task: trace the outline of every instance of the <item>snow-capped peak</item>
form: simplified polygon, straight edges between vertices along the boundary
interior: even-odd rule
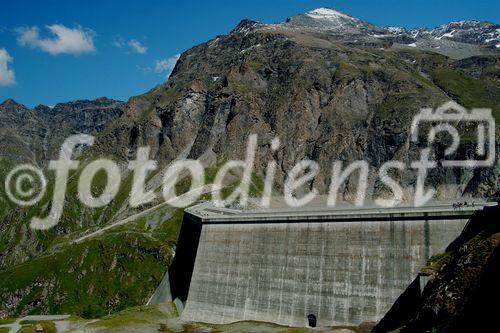
[[[354,19],[354,18],[337,10],[330,8],[319,8],[317,9],[316,9],[306,13],[306,15],[312,18],[317,19],[336,20],[340,18],[350,19]]]

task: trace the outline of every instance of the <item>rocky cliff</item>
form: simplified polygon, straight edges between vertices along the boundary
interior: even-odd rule
[[[332,163],[336,160],[347,162],[364,159],[374,170],[386,161],[394,159],[408,164],[417,159],[422,145],[410,143],[409,132],[412,119],[423,107],[436,107],[452,99],[468,107],[491,107],[497,120],[500,116],[498,105],[500,93],[498,53],[495,49],[463,60],[455,60],[447,56],[413,47],[401,48],[394,42],[378,35],[389,31],[332,10],[325,10],[296,16],[284,23],[268,25],[244,20],[230,33],[195,47],[182,54],[169,80],[146,94],[131,99],[123,116],[111,125],[99,141],[98,150],[125,158],[133,156],[136,146],[151,145],[153,158],[166,163],[180,156],[195,158],[202,156],[214,163],[233,158],[242,158],[249,134],[259,135],[256,169],[259,174],[273,157],[279,165],[277,187],[281,188],[286,174],[299,160],[310,159],[319,163],[320,172],[311,185],[323,193],[328,189]],[[494,197],[500,189],[497,181],[500,171],[498,167],[476,171],[439,168],[432,171],[431,184],[437,186],[441,196],[449,198],[465,195]],[[415,170],[408,170],[398,176],[404,187],[411,187],[415,179]],[[278,136],[283,144],[277,152],[271,152],[270,140]],[[470,156],[474,148],[466,144],[456,157]],[[384,190],[372,179],[375,192]],[[456,42],[445,36],[437,41]],[[442,138],[439,150],[448,142]],[[479,38],[472,46],[483,45]],[[483,23],[493,35],[490,24]],[[347,184],[345,198],[352,186]],[[429,37],[438,34],[428,31]]]

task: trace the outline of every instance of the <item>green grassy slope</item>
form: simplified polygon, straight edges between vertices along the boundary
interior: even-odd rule
[[[49,256],[41,257],[0,272],[0,299],[18,299],[14,315],[48,313],[71,313],[87,318],[97,317],[138,304],[145,303],[161,280],[172,258],[171,243],[139,233],[129,232],[116,232],[76,244],[68,245],[61,251]]]
[[[448,95],[467,108],[491,108],[494,116],[496,120],[500,120],[500,85],[498,82],[484,78],[477,79],[455,70],[443,68],[432,71],[431,75],[435,84],[445,91]]]

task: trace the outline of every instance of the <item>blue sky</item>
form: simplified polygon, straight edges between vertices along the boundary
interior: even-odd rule
[[[269,23],[282,21],[290,16],[320,7],[333,7],[380,26],[433,27],[455,20],[476,19],[499,23],[500,1],[493,0],[456,1],[355,1],[300,1],[296,0],[202,1],[187,0],[181,1],[92,1],[43,1],[3,0],[0,4],[0,75],[0,101],[11,98],[28,106],[40,104],[53,105],[57,103],[78,99],[88,99],[104,96],[124,100],[147,91],[165,80],[176,55],[195,45],[230,31],[242,19],[247,18]],[[62,40],[54,42],[54,36],[59,36]]]

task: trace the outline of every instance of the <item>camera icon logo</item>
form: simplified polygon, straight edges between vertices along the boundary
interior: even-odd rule
[[[419,128],[424,124],[428,124],[429,130],[427,138],[427,142],[430,147],[440,132],[446,132],[452,137],[452,143],[444,150],[444,157],[453,155],[458,150],[461,140],[459,129],[471,133],[470,127],[475,124],[476,147],[475,152],[475,159],[455,160],[443,159],[440,161],[443,167],[466,167],[470,168],[483,167],[489,167],[493,165],[495,160],[495,122],[490,109],[484,108],[476,108],[469,110],[452,101],[446,103],[434,110],[430,108],[421,109],[421,112],[414,117],[411,126],[411,141],[416,143],[419,139]]]

